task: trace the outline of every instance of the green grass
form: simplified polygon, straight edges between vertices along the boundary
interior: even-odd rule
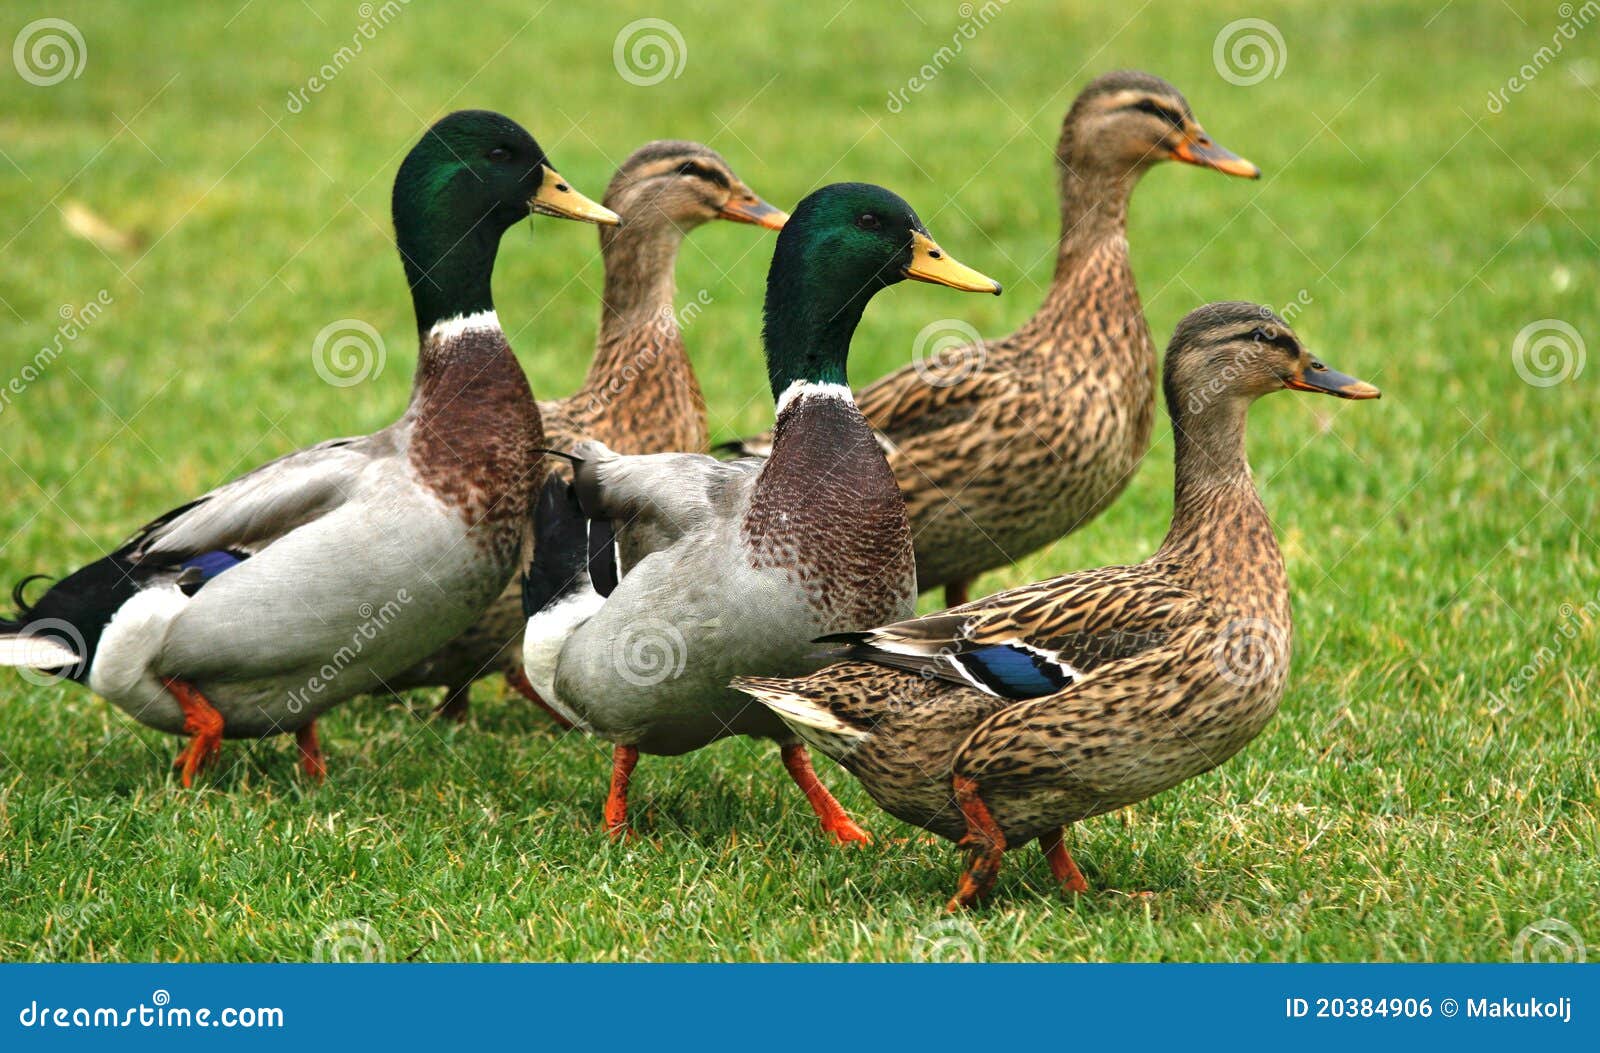
[[[955,3],[872,4],[783,6],[674,17],[688,48],[681,77],[636,88],[612,68],[613,37],[649,5],[534,5],[484,0],[464,15],[420,2],[405,8],[297,115],[284,103],[358,28],[353,3],[247,4],[229,26],[212,6],[61,3],[7,14],[5,38],[32,18],[65,17],[84,31],[89,59],[79,79],[34,88],[0,66],[1,382],[19,374],[71,306],[108,292],[104,315],[0,413],[0,582],[96,558],[141,521],[262,460],[326,437],[381,427],[404,405],[414,353],[410,314],[386,219],[392,170],[427,121],[461,105],[501,109],[529,126],[575,185],[598,197],[618,159],[651,137],[709,140],[764,196],[783,204],[832,179],[872,179],[904,194],[948,250],[1008,285],[998,301],[902,286],[875,301],[855,343],[858,382],[904,364],[923,324],[956,316],[999,335],[1031,314],[1048,279],[1056,224],[1049,151],[1067,104],[1094,72],[1138,65],[1176,82],[1213,135],[1264,167],[1258,185],[1168,165],[1136,193],[1129,238],[1157,340],[1189,309],[1209,299],[1305,300],[1296,328],[1334,364],[1384,387],[1379,404],[1273,397],[1254,411],[1250,452],[1292,574],[1298,639],[1289,694],[1267,733],[1221,769],[1073,833],[1073,850],[1096,888],[1157,889],[1153,903],[1101,894],[1062,900],[1033,852],[1010,860],[993,905],[953,928],[941,926],[957,856],[885,817],[838,768],[822,773],[879,839],[860,852],[827,848],[768,745],[729,741],[685,759],[646,759],[635,782],[644,842],[615,848],[596,830],[608,765],[602,744],[561,736],[497,681],[479,685],[470,728],[424,722],[431,697],[356,701],[322,722],[333,778],[313,791],[296,774],[289,741],[227,745],[219,768],[186,793],[169,771],[179,741],[142,728],[78,687],[0,679],[0,958],[307,959],[331,925],[360,919],[391,959],[893,959],[942,952],[1000,959],[1507,959],[1523,926],[1553,916],[1600,943],[1600,742],[1595,713],[1600,630],[1580,609],[1600,597],[1600,498],[1593,477],[1598,363],[1554,387],[1529,386],[1512,369],[1513,338],[1536,319],[1564,319],[1600,357],[1597,33],[1592,23],[1497,116],[1485,101],[1557,31],[1555,4],[1253,5],[1286,42],[1282,75],[1239,87],[1218,76],[1211,49],[1233,7],[1070,12],[1015,0],[896,115],[884,103],[960,26]],[[508,237],[497,275],[498,306],[537,391],[554,396],[575,387],[587,362],[601,273],[591,229],[542,220]],[[680,289],[712,300],[687,334],[720,438],[760,427],[770,416],[756,338],[769,237],[727,224],[694,234],[680,266]],[[1072,568],[1143,558],[1161,539],[1170,510],[1170,438],[1164,434],[1125,497],[1089,529],[980,582],[985,591]],[[312,337],[341,318],[365,319],[388,344],[382,375],[348,389],[325,385],[310,366]],[[67,232],[60,210],[83,204],[140,243],[102,249]]]

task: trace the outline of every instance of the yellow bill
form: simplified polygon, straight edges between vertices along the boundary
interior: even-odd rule
[[[1000,294],[1003,288],[1000,283],[950,257],[927,235],[919,231],[912,231],[913,253],[911,262],[905,270],[905,276],[915,280],[948,286],[959,290]]]

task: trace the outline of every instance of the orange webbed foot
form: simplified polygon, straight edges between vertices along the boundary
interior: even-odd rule
[[[194,775],[220,751],[224,725],[223,717],[195,687],[177,678],[163,678],[163,685],[179,704],[185,714],[184,731],[191,736],[189,743],[175,760],[174,767],[181,768],[181,783],[186,788],[191,788]]]

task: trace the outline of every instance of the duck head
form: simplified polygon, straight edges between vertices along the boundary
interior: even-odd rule
[[[1313,356],[1286,322],[1267,307],[1245,302],[1214,303],[1192,311],[1176,327],[1167,355],[1164,380],[1169,409],[1174,420],[1203,416],[1211,406],[1227,405],[1240,408],[1262,395],[1287,389],[1359,400],[1380,398],[1377,387],[1332,369]]]
[[[393,212],[397,241],[416,308],[419,327],[424,331],[443,318],[493,309],[488,283],[501,237],[512,226],[533,213],[610,225],[619,223],[617,215],[572,188],[558,173],[535,139],[512,119],[490,111],[460,111],[445,117],[429,128],[403,161],[393,187]]]
[[[1126,70],[1108,73],[1091,82],[1079,96],[1065,119],[1057,160],[1069,171],[1081,175],[1101,175],[1115,180],[1138,175],[1158,163],[1172,160],[1215,169],[1229,175],[1258,179],[1260,168],[1213,141],[1196,119],[1185,97],[1171,84],[1146,72]]]
[[[944,285],[959,290],[1000,294],[1000,283],[956,261],[940,248],[910,206],[896,194],[874,184],[839,183],[823,187],[802,200],[779,235],[767,283],[763,333],[770,379],[775,399],[797,381],[847,386],[846,363],[850,340],[868,301],[881,290],[908,279]]]
[[[629,227],[668,223],[685,232],[717,218],[758,225],[772,230],[781,230],[789,214],[763,200],[735,174],[726,160],[714,150],[697,142],[661,140],[644,145],[621,164],[605,195],[606,205],[628,219]]]

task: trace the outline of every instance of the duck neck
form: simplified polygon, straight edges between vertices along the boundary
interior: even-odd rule
[[[867,303],[878,287],[859,288],[847,299],[819,294],[803,272],[796,281],[775,273],[767,288],[763,337],[770,385],[775,400],[779,400],[797,384],[842,387],[848,392],[847,359],[851,340]]]
[[[397,241],[411,292],[419,333],[425,336],[440,323],[453,318],[494,312],[491,278],[503,230],[493,217],[486,217],[462,234],[434,223],[419,222],[402,213],[396,216]]]
[[[1063,128],[1056,155],[1060,176],[1061,232],[1054,280],[1057,286],[1079,282],[1093,262],[1105,256],[1108,247],[1115,251],[1110,254],[1126,261],[1126,223],[1129,198],[1144,169],[1138,167],[1108,166],[1097,162],[1094,144],[1079,144],[1076,126],[1070,120]]]
[[[602,343],[611,342],[646,325],[656,326],[673,315],[675,300],[675,267],[684,234],[674,223],[631,220],[622,227],[600,227],[600,237],[605,274],[600,339]]]
[[[1158,555],[1181,567],[1193,584],[1212,594],[1226,593],[1229,583],[1239,580],[1241,562],[1263,569],[1280,591],[1286,591],[1282,562],[1272,524],[1253,481],[1246,454],[1244,425],[1249,400],[1226,396],[1191,412],[1169,400],[1174,432],[1175,460],[1174,510],[1172,524]]]

